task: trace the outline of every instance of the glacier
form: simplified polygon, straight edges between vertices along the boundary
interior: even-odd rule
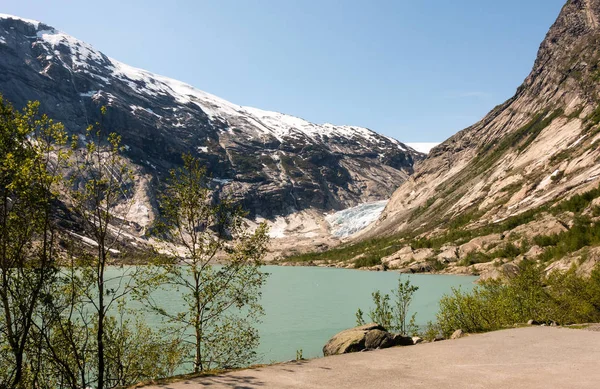
[[[324,217],[331,227],[332,236],[333,235],[341,238],[349,236],[364,229],[365,228],[379,217],[383,211],[389,200],[383,200],[381,201],[364,203],[357,206],[340,211]]]

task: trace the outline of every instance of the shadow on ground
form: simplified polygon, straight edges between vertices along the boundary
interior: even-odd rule
[[[217,386],[220,388],[224,387],[234,389],[251,389],[263,386],[265,383],[249,375],[244,376],[219,376],[203,378],[201,382],[193,380],[188,380],[178,383],[178,388],[189,386],[191,388],[209,388],[213,386]],[[159,388],[168,389],[173,389],[172,384],[165,384]]]

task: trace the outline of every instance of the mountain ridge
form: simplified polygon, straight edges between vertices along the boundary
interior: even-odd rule
[[[191,153],[207,167],[217,191],[230,193],[250,214],[250,218],[264,218],[272,220],[304,213],[309,238],[315,234],[326,235],[327,226],[323,222],[323,212],[337,211],[363,203],[385,199],[412,173],[414,163],[424,158],[422,154],[391,138],[362,127],[311,123],[293,116],[234,104],[179,81],[130,66],[108,57],[90,45],[41,22],[0,14],[0,92],[19,108],[30,100],[40,100],[42,112],[63,123],[69,132],[84,137],[87,125],[99,120],[99,106],[107,106],[107,113],[103,119],[106,127],[120,133],[126,150],[124,156],[131,162],[139,179],[134,193],[140,208],[148,211],[135,214],[132,221],[144,227],[151,225],[157,214],[156,195],[170,169],[181,165],[181,153]]]

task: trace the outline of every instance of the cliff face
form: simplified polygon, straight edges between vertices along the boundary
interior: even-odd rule
[[[217,189],[233,193],[253,217],[260,216],[271,219],[304,211],[322,215],[323,211],[339,210],[364,202],[385,199],[412,173],[413,163],[425,156],[401,143],[367,129],[353,126],[317,125],[289,115],[236,105],[175,80],[132,67],[110,58],[85,43],[42,23],[0,14],[0,93],[19,108],[29,100],[40,100],[42,112],[63,123],[69,132],[83,137],[88,124],[99,120],[99,106],[106,106],[105,126],[121,135],[126,149],[125,156],[135,168],[138,179],[136,190],[136,211],[129,218],[143,226],[151,223],[155,214],[154,198],[169,170],[181,164],[181,154],[190,152],[206,165]]]
[[[427,159],[416,169],[415,174],[396,191],[379,221],[368,233],[374,235],[426,226],[433,228],[444,222],[469,212],[476,212],[478,216],[474,222],[482,224],[509,217],[540,205],[558,200],[597,184],[600,179],[599,144],[600,58],[600,0],[569,0],[541,45],[532,71],[513,97],[493,110],[478,123],[456,134],[432,150]]]

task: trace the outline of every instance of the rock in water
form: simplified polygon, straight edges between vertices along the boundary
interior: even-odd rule
[[[369,324],[342,331],[331,338],[323,348],[323,352],[324,356],[343,354],[366,350],[386,348],[401,345],[413,345],[412,338],[399,335],[392,334],[383,327],[375,323]]]

